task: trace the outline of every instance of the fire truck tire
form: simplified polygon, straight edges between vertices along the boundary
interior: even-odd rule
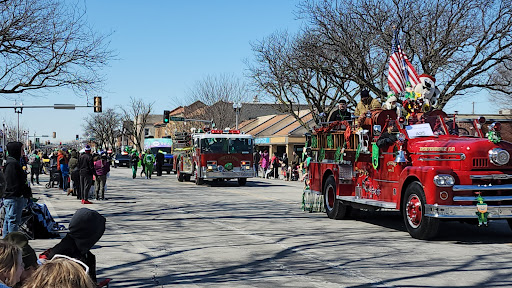
[[[247,178],[238,178],[238,182],[239,186],[245,186],[247,181]]]
[[[177,178],[179,182],[183,182],[184,180],[184,176],[178,169],[177,174]]]
[[[405,192],[403,205],[402,209],[405,225],[410,235],[414,238],[424,240],[428,240],[434,238],[437,234],[439,227],[439,219],[424,216],[425,207],[424,206],[426,202],[425,194],[421,182],[415,181],[408,186]]]
[[[507,219],[507,222],[510,229],[512,230],[512,219]]]
[[[195,184],[198,185],[202,185],[204,184],[204,180],[198,176],[197,170],[198,171],[196,167],[194,170],[195,180]]]
[[[184,175],[184,180],[188,182],[190,181],[191,177],[190,175]]]
[[[348,217],[350,213],[352,207],[344,204],[338,199],[336,199],[336,183],[334,178],[331,174],[327,179],[325,183],[323,192],[324,196],[324,206],[328,217],[332,219],[343,219]]]

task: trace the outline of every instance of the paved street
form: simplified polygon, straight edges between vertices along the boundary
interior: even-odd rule
[[[112,169],[108,183],[107,200],[85,206],[97,210],[107,218],[107,231],[93,251],[97,256],[99,278],[114,278],[111,287],[485,287],[512,287],[512,260],[511,251],[512,233],[505,222],[494,222],[490,228],[480,228],[458,223],[444,223],[441,230],[442,236],[434,241],[428,242],[412,239],[406,231],[399,214],[391,212],[357,212],[351,220],[330,220],[322,213],[306,213],[299,210],[303,183],[274,180],[251,179],[245,187],[240,187],[234,182],[217,185],[196,186],[193,182],[179,183],[173,174],[151,179],[131,179],[131,170],[124,168]],[[34,188],[35,196],[48,205],[57,221],[66,226],[74,212],[84,206],[72,196],[67,196],[59,189]],[[30,242],[38,254],[57,243],[58,239],[39,239]]]

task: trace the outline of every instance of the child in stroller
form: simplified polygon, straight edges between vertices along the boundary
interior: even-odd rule
[[[56,165],[55,165],[51,167],[50,172],[50,179],[48,183],[45,186],[47,189],[52,188],[56,185],[57,186],[58,186],[60,181],[61,181],[61,172],[58,170]]]

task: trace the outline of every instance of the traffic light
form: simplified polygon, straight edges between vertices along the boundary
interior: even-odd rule
[[[76,140],[79,140],[79,136],[80,135],[76,134]]]
[[[94,98],[94,112],[98,113],[102,112],[102,101],[101,97],[97,96],[95,97]]]
[[[164,110],[163,122],[165,123],[169,123],[170,111],[168,110]]]
[[[53,138],[56,138],[56,132],[53,132]]]

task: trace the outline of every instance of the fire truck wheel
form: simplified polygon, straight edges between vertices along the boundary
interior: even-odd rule
[[[507,219],[507,223],[508,223],[510,229],[512,230],[512,219]]]
[[[202,185],[204,182],[204,180],[198,176],[197,169],[197,168],[196,166],[194,170],[195,180],[195,184],[198,185]]]
[[[191,178],[191,176],[189,175],[185,175],[184,178],[185,181],[189,182]]]
[[[183,182],[184,180],[184,176],[178,169],[177,174],[177,178],[179,182]]]
[[[436,236],[439,226],[439,219],[424,216],[425,194],[420,182],[415,181],[408,186],[405,192],[403,206],[403,213],[405,225],[410,235],[414,238],[424,240],[432,239]]]
[[[245,186],[247,181],[247,178],[238,178],[238,182],[239,186]]]
[[[348,217],[350,213],[351,207],[342,203],[340,200],[336,199],[336,183],[334,178],[332,175],[327,178],[327,180],[325,183],[323,192],[324,196],[324,204],[326,211],[328,217],[332,219],[343,219]]]

